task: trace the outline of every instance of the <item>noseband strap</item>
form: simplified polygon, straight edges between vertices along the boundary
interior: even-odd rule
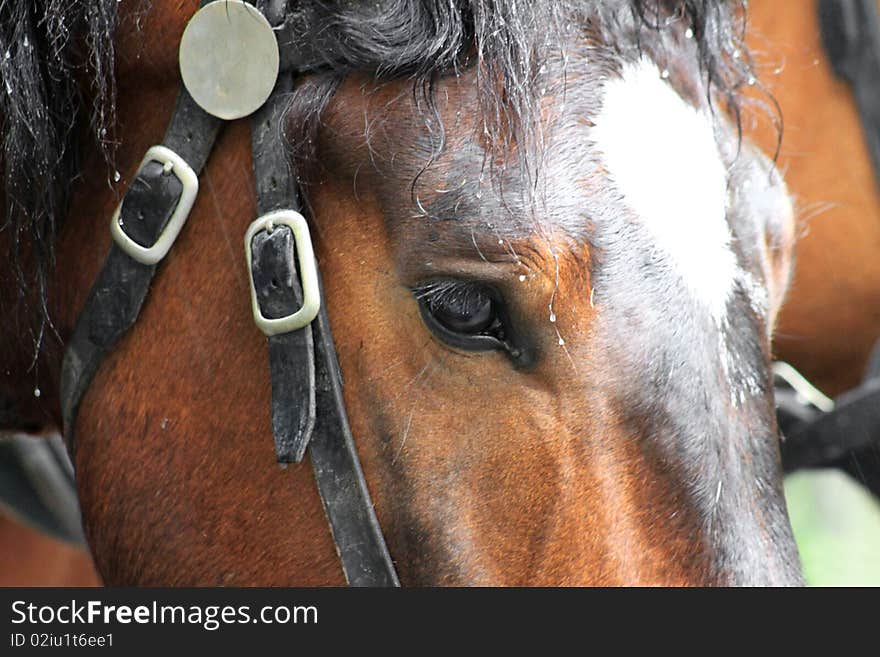
[[[180,230],[198,189],[197,176],[207,162],[222,121],[200,108],[183,86],[161,147],[150,149],[113,219],[114,244],[78,318],[61,367],[61,400],[65,437],[72,457],[75,451],[74,430],[78,408],[105,356],[134,324],[145,301],[158,264]],[[268,335],[272,396],[272,419],[276,458],[281,464],[300,462],[308,448],[323,504],[347,581],[354,586],[399,586],[397,575],[378,523],[347,420],[341,388],[341,376],[325,306],[317,302],[300,326]],[[297,246],[295,231],[285,226],[274,227],[256,232],[247,244],[255,307],[268,320],[301,313],[314,293],[320,299],[320,283],[309,242]],[[299,216],[299,191],[285,154],[279,125],[294,81],[290,72],[296,59],[285,41],[281,49],[282,73],[266,103],[251,116],[252,146],[258,212],[265,217],[281,211]],[[283,24],[285,2],[269,0],[255,3],[273,25]],[[280,42],[289,37],[289,30],[279,29],[275,34]]]

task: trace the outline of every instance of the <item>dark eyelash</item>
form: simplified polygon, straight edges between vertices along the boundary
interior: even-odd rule
[[[457,302],[462,305],[467,305],[476,301],[487,294],[486,288],[476,283],[451,280],[437,280],[416,287],[412,290],[416,298],[433,306],[443,303]]]
[[[423,318],[429,328],[437,334],[437,320],[432,318],[434,312],[444,306],[456,306],[460,308],[475,308],[484,307],[487,296],[491,300],[494,321],[486,330],[469,338],[471,346],[463,348],[477,351],[502,350],[506,352],[518,369],[530,369],[536,364],[537,353],[523,336],[512,331],[503,296],[492,285],[474,281],[465,281],[448,278],[431,280],[412,288],[412,293],[419,303]],[[451,344],[449,334],[440,338]],[[474,347],[476,340],[481,342]]]

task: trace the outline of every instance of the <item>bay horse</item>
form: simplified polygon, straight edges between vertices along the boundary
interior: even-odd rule
[[[381,529],[402,584],[721,584],[801,584],[802,578],[785,507],[770,371],[770,339],[790,274],[794,236],[792,204],[771,159],[741,137],[739,91],[754,82],[741,38],[741,7],[729,2],[650,0],[517,3],[513,0],[328,3],[290,2],[300,35],[325,65],[298,78],[281,125],[303,190],[344,384],[344,402]],[[201,176],[201,192],[183,231],[159,268],[137,322],[103,361],[78,411],[74,455],[85,528],[100,575],[108,584],[323,585],[344,583],[312,474],[305,465],[274,465],[265,342],[253,325],[241,238],[257,211],[247,121],[226,125]],[[143,3],[92,0],[63,7],[49,1],[2,7],[4,97],[5,251],[12,255],[3,287],[2,394],[6,426],[34,430],[61,426],[60,357],[112,241],[106,225],[147,149],[161,139],[179,90],[178,43],[199,2]]]

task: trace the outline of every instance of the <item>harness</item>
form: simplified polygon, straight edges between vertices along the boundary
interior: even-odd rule
[[[203,0],[187,26],[180,47],[181,87],[174,112],[160,145],[150,147],[110,223],[114,242],[79,316],[64,356],[61,375],[62,418],[69,451],[75,451],[74,429],[78,408],[105,356],[136,321],[160,261],[168,254],[198,195],[199,179],[223,122],[250,116],[258,217],[248,229],[244,240],[255,323],[267,337],[271,379],[271,412],[277,462],[300,463],[308,450],[319,492],[347,581],[353,586],[399,586],[398,578],[375,514],[348,423],[341,388],[341,376],[307,224],[301,213],[297,180],[289,168],[278,127],[296,75],[320,68],[321,64],[299,43],[284,0]]]

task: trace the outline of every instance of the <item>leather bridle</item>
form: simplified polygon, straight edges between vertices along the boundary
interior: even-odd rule
[[[308,450],[321,498],[347,581],[354,586],[399,586],[398,578],[376,517],[347,420],[336,353],[325,306],[321,302],[321,286],[306,222],[300,213],[300,193],[283,147],[279,125],[296,75],[321,67],[297,38],[286,10],[286,0],[218,0],[228,12],[230,5],[247,9],[252,19],[258,10],[267,21],[278,43],[279,75],[267,100],[250,115],[258,218],[248,229],[245,248],[250,271],[252,300],[257,324],[267,336],[271,377],[271,412],[277,462],[299,463]],[[149,149],[111,222],[114,243],[81,311],[65,353],[61,376],[61,402],[65,437],[72,456],[75,449],[74,429],[78,408],[105,356],[136,321],[158,266],[185,222],[198,192],[198,176],[209,158],[222,121],[198,104],[185,85],[181,85],[176,107],[160,146]],[[215,2],[202,0],[197,16]]]

